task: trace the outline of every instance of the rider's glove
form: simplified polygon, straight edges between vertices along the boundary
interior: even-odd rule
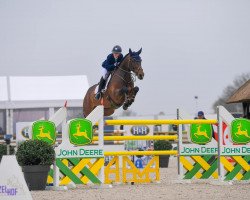
[[[114,62],[114,66],[117,67],[118,65],[117,61],[115,64]]]

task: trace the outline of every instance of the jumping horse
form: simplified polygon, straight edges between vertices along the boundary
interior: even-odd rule
[[[134,84],[136,76],[141,80],[144,78],[144,72],[141,65],[141,59],[140,55],[142,51],[142,48],[137,52],[133,52],[129,48],[129,52],[124,58],[119,65],[113,72],[107,86],[105,91],[104,91],[101,99],[96,101],[95,96],[95,90],[98,84],[91,86],[88,90],[83,101],[83,111],[84,117],[88,116],[95,108],[96,106],[100,105],[104,105],[104,116],[109,116],[113,114],[115,110],[123,106],[123,110],[127,110],[130,105],[134,102],[136,94],[139,90],[139,87],[135,87]]]

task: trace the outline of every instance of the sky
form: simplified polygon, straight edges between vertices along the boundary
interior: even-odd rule
[[[232,0],[133,0],[120,1],[114,0],[32,0],[0,0],[0,76],[12,75],[42,75],[87,75],[90,85],[97,83],[101,75],[101,64],[109,53],[114,45],[119,44],[123,49],[124,54],[128,53],[129,48],[136,51],[142,47],[142,64],[145,74],[144,80],[135,82],[141,88],[135,102],[130,109],[140,115],[158,114],[161,110],[166,114],[172,114],[176,112],[176,108],[181,108],[190,113],[194,113],[198,109],[209,113],[213,112],[212,107],[213,102],[222,94],[224,88],[232,83],[233,79],[240,74],[250,72],[250,0]],[[199,96],[197,108],[194,96]]]

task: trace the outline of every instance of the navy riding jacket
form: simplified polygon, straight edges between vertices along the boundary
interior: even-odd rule
[[[123,56],[124,55],[120,54],[117,60],[114,58],[113,54],[109,54],[107,57],[107,59],[102,63],[102,67],[103,67],[109,71],[113,71],[115,68],[114,64],[118,62],[121,62],[123,58]]]

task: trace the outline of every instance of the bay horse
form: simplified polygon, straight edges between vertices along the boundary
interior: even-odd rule
[[[129,48],[129,53],[125,56],[116,69],[112,72],[110,80],[100,100],[95,100],[95,90],[98,84],[91,86],[88,90],[84,98],[83,103],[83,113],[84,117],[88,116],[95,108],[96,106],[100,105],[104,105],[104,116],[109,116],[113,114],[115,110],[123,106],[123,110],[127,110],[129,106],[133,103],[136,95],[140,88],[134,85],[136,75],[141,81],[144,77],[144,72],[141,65],[141,59],[140,55],[142,51],[142,48],[137,52],[133,52]]]

